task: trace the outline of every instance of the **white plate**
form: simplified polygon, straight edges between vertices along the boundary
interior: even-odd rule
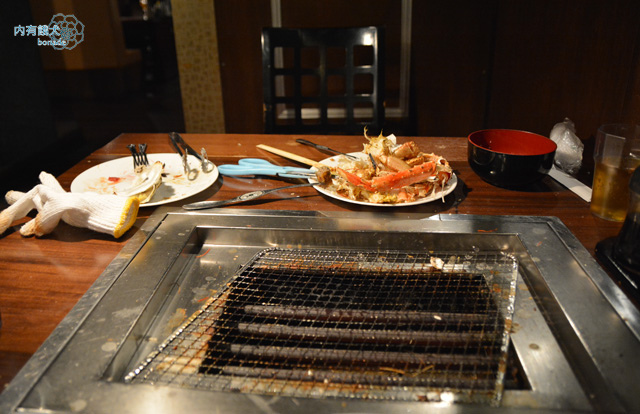
[[[453,173],[445,185],[443,191],[438,191],[424,198],[410,202],[398,203],[393,204],[387,203],[376,203],[354,200],[342,196],[319,185],[313,187],[319,192],[333,198],[343,201],[355,204],[378,207],[397,207],[410,206],[428,203],[437,200],[442,200],[442,198],[453,191],[457,184],[457,176]],[[336,167],[341,156],[339,155],[320,161],[321,164],[331,167]],[[367,154],[360,152],[355,152],[348,154],[361,158],[366,158]],[[313,183],[318,181],[309,178],[309,182]]]
[[[154,206],[169,203],[187,198],[200,192],[211,186],[219,176],[218,169],[214,166],[213,170],[208,173],[202,172],[200,160],[196,157],[189,154],[187,161],[191,169],[197,170],[197,174],[193,180],[189,180],[185,175],[181,157],[176,153],[155,153],[148,155],[148,159],[151,164],[157,161],[164,163],[164,169],[162,183],[158,188],[152,198],[141,206]],[[105,162],[95,166],[78,175],[71,184],[71,192],[77,193],[84,192],[93,192],[101,194],[114,194],[116,187],[125,188],[132,183],[135,176],[132,157],[130,156]]]

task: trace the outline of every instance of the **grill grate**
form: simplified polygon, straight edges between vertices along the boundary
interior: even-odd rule
[[[518,265],[513,257],[500,253],[424,253],[400,251],[375,251],[296,249],[267,249],[258,254],[240,270],[224,292],[210,301],[127,377],[124,381],[173,385],[221,391],[234,391],[302,397],[343,397],[404,400],[498,403],[502,393]]]

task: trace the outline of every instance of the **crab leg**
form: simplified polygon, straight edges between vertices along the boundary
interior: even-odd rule
[[[423,181],[434,175],[436,171],[436,164],[433,162],[427,162],[411,168],[407,170],[375,178],[371,182],[371,186],[377,190],[384,190],[397,189]]]
[[[355,174],[346,171],[340,168],[335,168],[336,172],[350,183],[354,185],[362,187],[369,191],[375,191],[375,188],[371,186],[371,183],[361,178]]]

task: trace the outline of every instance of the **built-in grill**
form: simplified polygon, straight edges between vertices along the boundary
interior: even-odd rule
[[[508,340],[514,301],[517,266],[514,258],[504,254],[467,254],[350,250],[268,249],[261,252],[239,271],[229,286],[182,327],[125,379],[130,382],[185,386],[207,390],[251,392],[297,397],[346,397],[402,400],[498,403],[501,396],[507,359]]]
[[[266,413],[361,412],[378,413],[411,412],[478,413],[498,408],[510,412],[640,412],[637,390],[640,376],[640,313],[560,221],[550,217],[497,217],[454,215],[425,216],[388,213],[271,212],[225,209],[195,213],[161,207],[148,220],[0,396],[0,413],[83,412],[99,413],[182,412]]]

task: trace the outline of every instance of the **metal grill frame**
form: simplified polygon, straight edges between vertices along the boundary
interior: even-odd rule
[[[417,401],[436,401],[470,403],[499,404],[502,394],[515,298],[518,261],[511,255],[500,252],[425,252],[270,248],[261,251],[238,271],[227,289],[209,301],[125,378],[125,382],[169,385],[217,391],[234,391],[295,397],[336,397]],[[323,268],[335,275],[365,275],[377,274],[387,279],[390,275],[451,278],[457,275],[480,275],[497,307],[494,323],[500,323],[499,334],[492,344],[499,349],[498,357],[492,358],[494,378],[482,381],[461,382],[457,380],[437,379],[427,363],[418,374],[407,372],[392,368],[375,372],[345,372],[306,366],[295,373],[263,368],[260,375],[241,365],[230,370],[232,374],[211,375],[200,372],[206,356],[207,344],[216,331],[211,327],[219,321],[226,308],[228,297],[258,266],[275,272],[290,271],[292,267],[301,272]],[[252,349],[237,345],[236,351],[262,353],[265,358],[278,357],[278,351],[265,347]],[[412,340],[428,340],[429,333],[416,332],[411,336]],[[268,335],[274,336],[275,326],[252,326],[251,329],[271,330]],[[457,364],[455,355],[445,360],[433,360],[441,364]],[[290,306],[280,310],[280,316],[292,311]],[[411,318],[417,314],[404,312],[402,317]],[[361,318],[366,318],[362,309],[357,309]],[[324,330],[324,335],[337,335],[333,332]],[[387,331],[387,336],[394,335],[393,331]],[[442,318],[435,313],[429,317]],[[311,254],[316,262],[309,262]],[[421,312],[420,318],[425,318],[425,312]],[[446,358],[441,355],[434,358]]]
[[[168,413],[207,412],[213,407],[224,413],[271,412],[366,412],[377,413],[439,411],[448,413],[487,412],[493,408],[464,404],[452,405],[405,401],[393,402],[361,399],[277,398],[268,395],[202,391],[185,387],[139,386],[122,382],[125,375],[131,371],[169,335],[184,317],[174,318],[182,309],[190,316],[204,305],[202,299],[224,288],[239,266],[261,249],[277,246],[331,247],[340,246],[434,251],[474,250],[507,252],[518,258],[518,286],[510,348],[525,378],[524,388],[505,387],[500,407],[510,412],[640,412],[640,403],[637,397],[638,371],[631,368],[640,365],[639,312],[561,221],[554,217],[381,213],[364,211],[338,212],[267,211],[240,209],[215,209],[197,214],[170,207],[156,210],[0,396],[0,412],[40,413],[44,411],[73,411],[83,404],[86,412],[111,414],[115,400],[123,414],[163,410]]]

